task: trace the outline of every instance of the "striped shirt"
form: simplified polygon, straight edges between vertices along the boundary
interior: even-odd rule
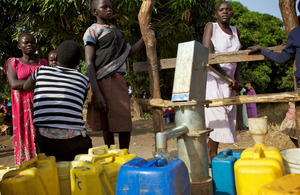
[[[89,81],[88,77],[77,71],[77,70],[59,66],[52,67],[48,66],[43,66],[36,69],[31,78],[36,81],[33,100],[34,106],[34,125],[41,127],[58,128],[62,129],[85,130],[85,124],[84,124],[82,111],[86,95],[89,88]]]

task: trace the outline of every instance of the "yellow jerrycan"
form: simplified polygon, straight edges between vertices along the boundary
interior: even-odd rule
[[[88,152],[88,154],[80,154],[75,156],[74,160],[77,161],[91,161],[92,158],[95,157],[110,153],[112,153],[116,154],[117,157],[115,161],[121,164],[125,164],[124,163],[137,157],[137,155],[135,154],[130,154],[128,153],[128,149],[119,149],[115,146],[117,145],[111,145],[111,147],[109,149],[107,145],[103,145],[103,146],[94,147],[89,149]]]
[[[62,195],[71,195],[71,188],[70,175],[70,171],[73,167],[77,166],[80,162],[81,161],[61,161],[56,163],[57,167],[58,175],[59,179],[60,189]]]
[[[19,168],[19,166],[16,166],[8,167],[5,165],[0,165],[0,182],[2,179],[4,174],[12,170],[15,170]]]
[[[285,174],[283,164],[282,158],[279,151],[273,147],[265,147],[264,144],[255,144],[255,148],[248,148],[242,152],[240,159],[235,162],[234,168],[236,185],[237,193],[239,195],[257,195],[261,187],[281,177]]]
[[[10,171],[4,174],[1,182],[0,183],[1,194],[4,195],[21,195],[19,194],[26,195],[60,195],[60,190],[57,171],[56,164],[56,160],[54,156],[46,157],[44,153],[38,154],[38,156],[20,165],[18,169]]]
[[[288,174],[262,187],[259,192],[259,195],[300,195],[300,174]]]
[[[115,194],[117,175],[121,165],[113,163],[117,154],[111,153],[95,157],[90,161],[86,161],[80,162],[77,166],[72,168],[70,172],[71,184],[71,194],[74,195],[80,194],[85,195],[95,194],[100,195],[106,195]],[[106,158],[110,158],[109,162]]]

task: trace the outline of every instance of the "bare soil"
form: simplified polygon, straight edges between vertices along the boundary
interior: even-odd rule
[[[153,123],[151,119],[142,119],[138,120],[133,120],[133,129],[130,148],[130,153],[133,153],[142,158],[149,160],[153,158],[153,153],[155,150],[155,137],[153,131]],[[266,146],[272,146],[277,148],[278,150],[282,150],[290,148],[295,148],[289,137],[283,134],[279,130],[279,125],[270,124],[269,127],[268,134],[265,141]],[[4,164],[8,166],[14,166],[13,147],[13,137],[9,135],[2,135],[0,138],[0,165]],[[255,146],[252,138],[248,131],[240,130],[236,130],[238,143],[229,144],[219,144],[219,152],[230,148],[236,151],[242,151],[246,148]],[[89,129],[88,134],[92,139],[94,147],[104,145],[103,137],[102,136],[102,132],[96,132]],[[177,157],[177,144],[176,139],[168,140],[168,151],[172,157]],[[167,124],[165,127],[166,130],[176,126],[174,124]],[[118,141],[117,136],[115,136],[116,143],[118,146]]]

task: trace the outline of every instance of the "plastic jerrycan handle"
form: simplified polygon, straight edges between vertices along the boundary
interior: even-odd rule
[[[46,157],[45,153],[44,153],[37,154],[37,157],[33,158],[26,162],[20,165],[19,168],[25,168],[23,169],[30,167],[36,166],[37,161],[41,159],[46,158]]]
[[[29,167],[34,167],[35,165],[34,164],[38,161],[37,157],[35,158],[33,158],[28,161],[23,163],[23,164],[20,165],[20,169],[25,169]]]
[[[104,145],[102,146],[91,148],[89,149],[88,152],[89,155],[93,155],[95,153],[93,152],[101,151],[105,151],[100,154],[97,153],[97,155],[100,155],[108,153],[108,146],[106,145]]]
[[[104,159],[111,157],[112,157],[112,160],[110,162],[106,162],[104,163],[109,163],[115,161],[116,154],[114,153],[108,153],[103,155],[97,156],[92,158],[91,160],[93,163],[101,160]]]
[[[228,149],[226,150],[222,152],[221,151],[221,155],[224,155],[222,156],[227,157],[232,155],[232,150],[230,149]]]
[[[261,159],[263,156],[263,151],[262,147],[257,145],[258,146],[255,146],[253,155],[253,159]]]

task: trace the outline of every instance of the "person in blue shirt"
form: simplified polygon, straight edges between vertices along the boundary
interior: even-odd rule
[[[299,26],[297,27],[296,27],[290,32],[288,36],[287,41],[285,48],[280,52],[282,53],[276,52],[274,51],[260,45],[259,45],[248,47],[249,52],[247,53],[250,54],[256,53],[260,51],[261,51],[261,54],[273,61],[274,61],[282,65],[288,62],[293,59],[295,59],[296,63],[296,70],[294,73],[295,78],[296,76],[297,89],[298,93],[300,94],[300,26]]]
[[[284,49],[279,53],[262,46],[258,45],[249,47],[248,49],[250,50],[247,54],[252,54],[261,51],[261,54],[273,61],[274,61],[282,65],[288,62],[293,59],[295,59],[296,63],[296,70],[294,73],[294,75],[296,79],[297,87],[297,91],[300,96],[300,35],[300,26],[299,26],[297,27],[296,27],[290,32],[288,36],[286,45]],[[298,147],[298,140],[294,138],[294,136],[290,134],[290,138],[297,147]]]

